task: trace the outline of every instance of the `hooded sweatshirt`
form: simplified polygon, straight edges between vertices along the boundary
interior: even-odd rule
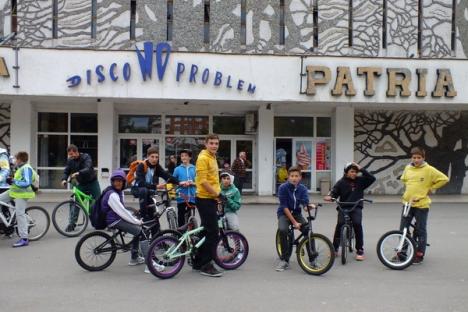
[[[173,175],[175,178],[181,182],[191,181],[195,181],[196,174],[196,170],[194,165],[190,164],[186,165],[182,164],[175,168]],[[195,197],[196,191],[195,184],[187,187],[181,187],[180,192],[182,195],[177,197],[177,203],[184,203],[186,198],[190,203],[195,203]]]
[[[230,183],[226,188],[222,182],[221,185],[221,194],[223,194],[227,199],[226,206],[225,204],[224,211],[227,213],[235,213],[240,209],[241,205],[241,196],[239,191],[235,185],[233,183],[234,179],[234,175],[228,174],[230,177]]]
[[[449,180],[447,176],[425,162],[421,166],[415,167],[412,163],[406,166],[400,180],[404,183],[406,188],[402,198],[402,203],[408,202],[413,198],[420,199],[416,202],[413,202],[412,207],[417,208],[429,208],[431,201],[428,195],[429,191],[440,188],[446,184]]]

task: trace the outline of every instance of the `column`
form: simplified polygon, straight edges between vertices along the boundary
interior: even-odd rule
[[[273,145],[274,139],[274,112],[270,104],[265,104],[260,107],[258,111],[257,144],[257,157],[258,161],[257,172],[257,183],[258,195],[273,195],[274,168],[274,155],[273,151],[274,147]]]
[[[336,107],[332,122],[333,132],[332,130],[333,139],[332,137],[333,145],[333,160],[332,183],[334,183],[343,176],[343,169],[346,163],[354,160],[354,107]]]
[[[98,178],[101,188],[102,189],[108,185],[109,185],[109,181],[110,175],[113,169],[113,157],[115,152],[114,147],[114,121],[115,117],[114,104],[113,102],[97,102],[98,120]]]
[[[11,156],[20,151],[27,151],[30,155],[30,161],[34,166],[36,162],[36,155],[32,155],[33,147],[33,127],[38,123],[33,121],[33,114],[32,105],[29,100],[18,99],[13,101],[11,105],[10,124],[10,151]]]

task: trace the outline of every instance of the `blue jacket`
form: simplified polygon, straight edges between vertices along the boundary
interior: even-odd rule
[[[194,165],[190,164],[186,166],[182,164],[175,168],[173,173],[173,177],[180,181],[180,182],[191,181],[195,182],[196,173],[196,169]],[[188,197],[188,201],[195,204],[195,199],[196,189],[195,185],[187,187],[180,187],[180,193]],[[182,203],[186,201],[182,196],[177,196],[177,203]]]
[[[9,177],[10,173],[10,159],[8,154],[5,150],[0,148],[0,189],[5,189],[9,188],[9,184],[7,182],[7,178]]]
[[[284,182],[278,189],[278,196],[280,204],[277,210],[277,217],[284,215],[284,208],[288,208],[292,214],[301,214],[301,208],[309,204],[308,190],[303,184],[299,184],[295,186],[289,182]]]

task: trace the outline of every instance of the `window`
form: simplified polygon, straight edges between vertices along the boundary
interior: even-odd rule
[[[168,0],[167,3],[167,35],[166,37],[167,41],[172,41],[173,23],[173,0]]]
[[[352,47],[353,45],[353,0],[349,0],[348,9],[349,9],[348,20],[348,43],[349,47]]]
[[[18,24],[17,19],[17,0],[12,0],[11,3],[11,32],[17,33],[17,28]]]
[[[192,162],[195,163],[197,157],[200,152],[204,147],[204,137],[185,137],[167,136],[165,140],[165,161],[162,165],[167,165],[169,161],[169,157],[174,154],[178,158],[180,150],[187,149],[192,151]],[[178,164],[181,160],[178,159]]]
[[[422,55],[422,37],[423,17],[423,5],[422,1],[424,0],[418,0],[418,23],[417,42],[417,47],[418,57],[421,57]]]
[[[317,132],[316,136],[319,137],[331,137],[331,118],[327,117],[317,117]]]
[[[209,43],[210,41],[210,2],[209,0],[205,0],[204,3],[204,43]]]
[[[209,118],[206,116],[166,116],[166,134],[187,135],[204,135],[208,134],[209,130]]]
[[[279,25],[280,29],[279,38],[279,43],[280,45],[284,45],[285,43],[285,5],[284,0],[280,0],[280,13],[279,11],[280,17]]]
[[[246,43],[246,0],[241,0],[241,35],[240,42],[241,40],[241,45],[245,45]]]
[[[53,0],[52,7],[52,37],[55,39],[59,38],[58,37],[58,0]]]
[[[130,5],[130,40],[135,40],[136,36],[136,0],[131,0]]]
[[[93,113],[64,113],[38,112],[38,119],[37,148],[38,171],[41,177],[40,182],[41,188],[62,188],[60,182],[67,159],[67,154],[66,149],[69,144],[74,144],[79,148],[80,152],[88,153],[93,160],[93,165],[97,166],[98,161],[97,146],[98,142],[97,129],[97,114]]]
[[[318,42],[319,38],[318,33],[319,33],[318,22],[318,1],[314,1],[313,8],[313,46],[314,48],[318,48]]]
[[[452,0],[452,16],[451,35],[451,49],[454,54],[456,50],[456,14],[457,4],[457,0]]]
[[[385,49],[387,48],[387,0],[383,0],[383,15],[382,24],[382,48]]]
[[[245,116],[213,116],[213,132],[217,134],[241,135],[245,134]]]
[[[119,115],[119,133],[150,133],[161,134],[161,116],[153,115]]]
[[[274,117],[274,136],[293,137],[314,137],[314,117]]]
[[[96,1],[98,0],[92,0],[91,3],[91,38],[95,39],[96,38],[97,24],[97,5]]]

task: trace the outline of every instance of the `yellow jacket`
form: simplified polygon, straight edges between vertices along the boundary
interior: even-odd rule
[[[413,202],[412,207],[419,208],[429,208],[431,201],[428,195],[429,191],[437,189],[445,185],[449,180],[447,176],[433,167],[426,163],[424,163],[420,166],[416,167],[411,164],[406,166],[400,179],[405,185],[406,189],[401,200],[404,202],[408,202],[412,199],[420,199],[416,202]]]
[[[213,155],[206,150],[206,149],[201,151],[196,162],[196,176],[195,180],[196,186],[196,196],[200,198],[209,198],[213,199],[217,197],[207,191],[202,185],[203,182],[208,182],[214,189],[219,195],[220,191],[220,186],[217,160],[215,155]]]

